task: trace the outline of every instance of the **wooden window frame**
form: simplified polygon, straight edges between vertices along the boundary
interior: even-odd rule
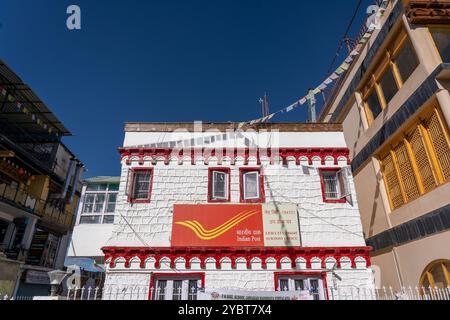
[[[264,180],[264,176],[260,167],[255,167],[257,168],[240,168],[239,173],[240,195],[240,203],[265,203],[265,195]],[[257,172],[259,175],[259,198],[257,199],[245,199],[244,190],[244,175],[252,172]]]
[[[378,157],[382,171],[386,190],[391,210],[394,211],[432,191],[449,182],[450,179],[445,180],[438,158],[427,129],[424,124],[434,113],[437,113],[439,122],[444,132],[448,145],[450,145],[449,132],[449,128],[442,120],[441,107],[437,101],[432,101],[429,106],[425,108],[423,112],[413,120],[409,126],[394,137],[388,145],[383,148],[381,152],[378,153]],[[424,187],[421,174],[417,164],[417,159],[411,147],[408,137],[417,127],[420,130],[422,142],[427,154],[429,165],[435,178],[436,186],[428,190]],[[396,155],[394,150],[402,141],[405,145],[409,160],[413,169],[415,179],[420,194],[418,198],[409,199],[406,190],[398,165]],[[391,155],[400,189],[403,199],[403,204],[395,208],[384,170],[383,161],[389,153]]]
[[[408,79],[402,79],[400,72],[395,62],[408,40],[412,43],[405,29],[402,26],[395,36],[383,51],[383,55],[379,58],[377,63],[367,73],[368,77],[361,87],[360,91],[363,101],[363,106],[366,114],[366,118],[370,127],[377,117],[375,119],[368,104],[368,98],[375,90],[382,110],[385,110],[389,104],[381,87],[380,82],[383,77],[389,68],[393,75],[397,88],[397,94],[402,88]],[[414,49],[414,52],[418,65],[421,64]]]
[[[129,192],[128,197],[128,202],[130,203],[145,204],[151,203],[151,197],[153,185],[154,169],[155,168],[144,168],[138,167],[140,168],[131,168],[130,170],[130,174],[128,179],[128,183],[131,183],[131,186],[128,186],[129,188],[131,187],[131,192]],[[134,196],[134,188],[136,173],[143,173],[141,172],[146,172],[150,173],[148,196],[146,199],[135,199]]]
[[[343,204],[347,202],[347,200],[345,197],[333,199],[329,198],[327,198],[325,190],[325,185],[323,177],[323,173],[327,173],[331,172],[336,174],[336,176],[338,172],[342,170],[342,168],[320,168],[319,171],[322,194],[322,197],[323,203],[334,204]],[[340,182],[338,178],[339,177],[336,177],[337,181],[337,191],[338,195],[340,192],[340,188],[339,186]]]

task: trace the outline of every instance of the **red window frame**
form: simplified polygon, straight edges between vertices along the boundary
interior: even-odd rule
[[[239,180],[240,190],[240,203],[265,203],[265,196],[264,181],[264,177],[262,173],[262,171],[260,167],[256,168],[240,168],[240,176]],[[244,174],[248,173],[250,172],[258,172],[259,174],[260,181],[259,182],[259,188],[260,198],[258,199],[245,199],[244,196],[244,189],[243,178]]]
[[[275,291],[279,291],[279,284],[278,286],[279,281],[278,281],[280,277],[286,277],[305,276],[321,276],[323,283],[323,288],[325,295],[326,300],[329,300],[328,287],[327,280],[327,276],[326,272],[274,272],[274,285]]]
[[[205,273],[201,272],[197,272],[199,273],[152,273],[150,277],[149,286],[149,293],[148,298],[150,301],[153,299],[151,287],[155,288],[156,280],[159,278],[172,278],[170,277],[177,278],[181,277],[192,278],[199,278],[201,282],[201,288],[198,289],[204,289],[205,287]]]
[[[231,202],[231,168],[218,167],[216,168],[209,168],[208,171],[208,203],[227,203]],[[212,190],[212,186],[213,172],[222,172],[227,174],[228,176],[228,199],[214,199],[213,197]]]
[[[153,183],[154,169],[152,168],[131,168],[130,171],[131,169],[129,180],[129,184],[131,181],[131,187],[133,191],[128,196],[128,202],[131,203],[149,203],[151,202],[151,198]],[[150,179],[149,184],[148,197],[145,199],[134,199],[134,194],[135,173],[137,172],[146,172],[150,173]]]
[[[340,168],[320,168],[319,171],[321,186],[323,202],[326,203],[332,203],[336,204],[338,203],[340,204],[345,203],[348,201],[344,198],[340,199],[329,199],[326,197],[325,188],[323,177],[323,173],[326,172],[334,172],[336,173],[343,169]]]

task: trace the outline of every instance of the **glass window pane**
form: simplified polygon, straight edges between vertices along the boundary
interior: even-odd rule
[[[95,194],[87,194],[85,197],[83,212],[84,213],[92,213],[93,211],[94,204],[95,200]]]
[[[227,197],[227,174],[223,172],[214,172],[213,175],[213,198],[216,199],[226,199]]]
[[[94,184],[92,185],[88,185],[87,187],[87,191],[106,191],[107,189],[107,184]]]
[[[197,300],[198,282],[198,280],[189,280],[189,284],[188,289],[189,290],[188,295],[188,300]]]
[[[114,215],[106,215],[108,216],[104,216],[103,223],[104,224],[114,224]]]
[[[101,216],[82,216],[80,219],[80,224],[100,224],[100,222]]]
[[[181,280],[177,280],[173,281],[173,297],[172,295],[173,300],[181,300],[182,296],[182,287],[183,281]]]
[[[135,173],[134,188],[134,194],[133,198],[139,200],[144,200],[149,198],[150,181],[151,173],[149,172],[137,172]]]
[[[440,54],[442,60],[446,63],[450,63],[450,28],[432,28],[431,31],[434,40],[437,48]]]
[[[165,295],[167,284],[167,280],[158,280],[157,283],[156,292],[156,296],[155,294],[156,299],[154,300],[165,300]]]
[[[410,41],[408,40],[403,47],[398,57],[396,58],[395,63],[398,69],[403,82],[406,82],[411,75],[415,70],[419,64],[418,60],[415,53],[414,49]]]
[[[280,280],[279,287],[279,291],[287,291],[291,290],[289,288],[289,280],[287,279],[280,279],[279,282]]]
[[[371,110],[373,119],[376,119],[382,111],[381,103],[380,102],[377,94],[375,90],[373,90],[373,91],[369,96],[367,102],[369,109]]]
[[[110,184],[109,187],[109,191],[119,191],[119,184]]]
[[[259,173],[257,172],[250,172],[252,173],[248,173],[244,174],[244,198],[247,199],[257,199],[259,198],[259,194],[258,185],[259,187],[258,181]]]
[[[105,198],[106,198],[105,194],[97,194],[96,196],[94,209],[94,213],[102,213],[103,211],[104,204],[105,202]]]
[[[322,175],[325,197],[327,199],[339,199],[338,185],[337,172],[323,172]]]
[[[295,291],[304,291],[304,281],[300,279],[296,279],[295,282]]]
[[[397,84],[396,84],[394,76],[390,67],[388,67],[385,73],[380,80],[380,85],[382,89],[386,102],[387,103],[389,103],[396,94],[398,91]]]
[[[115,211],[116,203],[109,203],[107,204],[106,213],[114,213]]]

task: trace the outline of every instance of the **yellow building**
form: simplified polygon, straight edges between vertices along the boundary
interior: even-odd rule
[[[450,118],[450,0],[431,1],[421,0],[390,1],[385,15],[359,57],[354,61],[344,78],[340,80],[321,112],[320,122],[343,122],[346,141],[351,151],[352,165],[366,240],[374,249],[372,256],[373,265],[380,267],[381,285],[397,288],[404,286],[428,286],[444,288],[450,285],[450,138],[449,134]]]

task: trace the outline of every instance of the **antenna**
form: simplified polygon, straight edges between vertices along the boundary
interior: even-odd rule
[[[316,111],[316,100],[315,96],[314,91],[313,89],[310,89],[307,97],[308,103],[308,122],[312,123],[316,123],[317,122]]]
[[[261,103],[262,111],[262,116],[263,118],[269,116],[270,109],[269,108],[268,96],[267,93],[264,93],[264,98],[260,98],[259,101],[260,105]]]

